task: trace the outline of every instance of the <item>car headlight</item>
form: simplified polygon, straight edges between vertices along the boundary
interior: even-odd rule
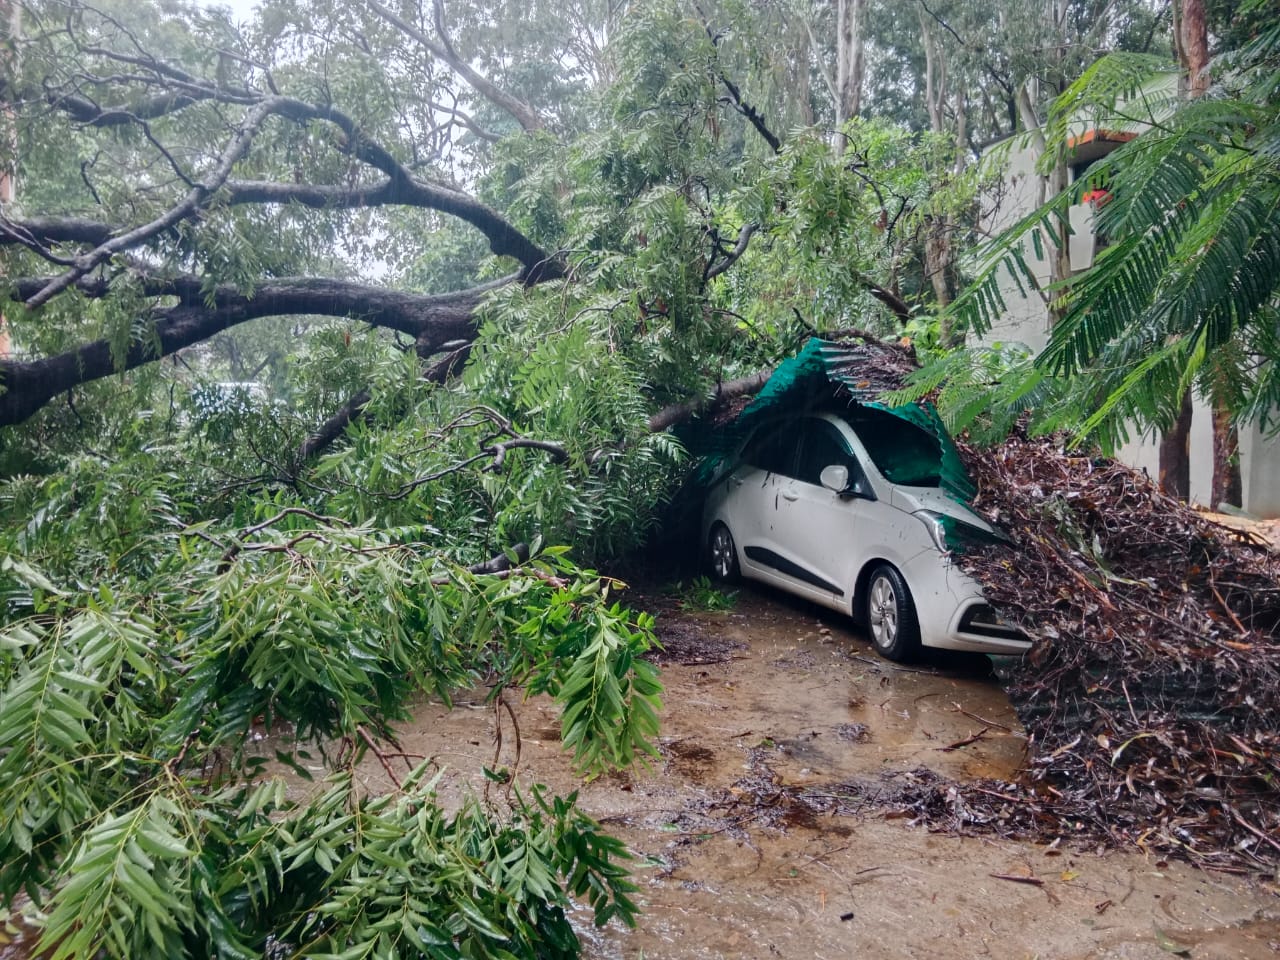
[[[942,521],[942,515],[931,511],[922,510],[913,514],[924,523],[937,550],[942,553],[947,553],[950,549],[947,542],[946,531]]]
[[[949,515],[927,510],[921,510],[913,514],[924,523],[936,548],[942,553],[961,552],[978,545],[1007,542],[1006,538],[998,532],[992,532]]]

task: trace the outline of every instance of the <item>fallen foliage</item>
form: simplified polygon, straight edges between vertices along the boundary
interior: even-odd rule
[[[1280,695],[1280,559],[1253,535],[1218,525],[1186,505],[1161,494],[1148,477],[1114,461],[1066,451],[1058,438],[1014,437],[994,450],[961,449],[979,491],[973,506],[1011,535],[1014,545],[962,557],[964,566],[983,583],[989,601],[1038,640],[1032,652],[1014,671],[1006,687],[1032,741],[1029,788],[1043,824],[1070,821],[1068,832],[1088,831],[1114,841],[1180,854],[1203,864],[1273,870],[1280,859],[1280,731],[1276,727]]]

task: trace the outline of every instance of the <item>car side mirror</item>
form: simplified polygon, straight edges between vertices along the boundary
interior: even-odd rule
[[[822,486],[833,491],[843,498],[856,498],[876,499],[867,487],[865,481],[860,478],[856,481],[851,482],[849,468],[843,465],[831,465],[824,468],[820,473],[819,480]]]
[[[822,486],[838,494],[847,495],[849,484],[849,471],[847,467],[842,465],[829,465],[820,472],[819,480]]]

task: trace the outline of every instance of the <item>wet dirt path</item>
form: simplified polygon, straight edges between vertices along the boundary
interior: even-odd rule
[[[1280,959],[1280,890],[1271,884],[1204,873],[1140,853],[1080,850],[1066,838],[1055,846],[931,833],[897,802],[934,775],[966,780],[1015,777],[1024,757],[1025,738],[986,658],[941,658],[908,670],[878,659],[844,619],[775,593],[744,589],[728,613],[681,614],[669,598],[624,595],[624,603],[658,609],[665,697],[660,757],[648,769],[607,775],[583,785],[560,748],[558,711],[548,699],[508,696],[520,724],[519,782],[544,782],[562,795],[579,789],[581,808],[629,844],[643,912],[637,929],[594,929],[585,910],[579,916],[585,956],[591,960],[651,960],[897,958],[1052,960],[1163,960],[1180,955],[1203,960]],[[444,766],[439,796],[446,805],[483,788],[482,766],[516,765],[514,730],[506,718],[495,758],[496,711],[478,693],[473,703],[423,704],[400,730],[403,748]],[[358,770],[368,790],[385,791],[391,780],[371,757]],[[23,943],[5,945],[0,936],[0,958],[25,956]],[[297,792],[318,789],[281,770]]]
[[[606,823],[632,849],[644,912],[638,930],[582,928],[588,958],[664,960],[703,958],[1109,958],[1280,958],[1280,900],[1273,885],[1205,873],[1134,852],[1079,850],[1066,837],[1057,847],[935,834],[883,803],[931,772],[960,779],[1014,777],[1024,757],[1025,738],[986,658],[943,658],[909,670],[881,661],[843,619],[777,594],[747,589],[728,613],[683,614],[667,608],[659,617],[665,697],[660,760],[644,769],[580,783],[558,745],[558,710],[542,697],[514,704],[521,728],[520,782],[543,782],[564,793],[579,788],[581,809]],[[426,704],[401,732],[405,751],[434,757],[450,768],[441,782],[442,800],[483,787],[475,772],[495,761],[493,708]],[[498,763],[514,764],[513,733],[506,721]],[[386,774],[373,762],[364,768],[369,789],[386,789]]]

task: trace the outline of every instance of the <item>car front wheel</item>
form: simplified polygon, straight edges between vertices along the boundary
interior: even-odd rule
[[[720,583],[733,583],[739,579],[739,567],[734,540],[728,528],[722,522],[716,522],[711,529],[708,541],[708,562],[713,578]]]
[[[866,599],[866,620],[873,644],[878,652],[889,660],[904,661],[911,659],[918,652],[920,645],[919,625],[910,592],[900,572],[891,565],[883,564],[874,570],[867,584]]]

